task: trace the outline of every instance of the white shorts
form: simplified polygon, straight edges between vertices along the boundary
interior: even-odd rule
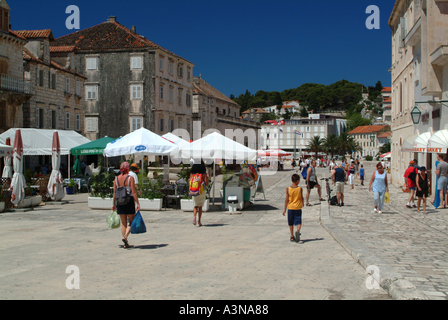
[[[355,180],[355,176],[354,174],[350,174],[349,177],[349,183],[350,185],[354,185]]]

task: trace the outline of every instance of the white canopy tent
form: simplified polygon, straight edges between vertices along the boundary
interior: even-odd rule
[[[23,155],[52,155],[52,146],[54,129],[12,128],[1,134],[0,135],[0,143],[5,143],[7,137],[11,138],[11,144],[14,145],[14,139],[16,130],[20,130],[22,135],[23,147]],[[73,130],[57,130],[59,135],[61,148],[61,155],[70,155],[70,149],[89,142],[90,140]]]
[[[201,159],[205,160],[209,163],[213,162],[213,196],[215,191],[215,159],[244,161],[245,160],[256,161],[257,157],[257,151],[249,148],[224,136],[217,132],[216,131],[179,149],[178,157],[184,159],[188,159],[192,158],[196,161]],[[214,195],[213,197],[213,205],[214,203]]]
[[[427,146],[428,142],[431,137],[431,133],[429,132],[425,132],[421,134],[414,140],[413,147],[413,148],[412,152],[423,153],[427,152]]]
[[[431,153],[447,153],[448,145],[448,130],[444,129],[436,132],[432,135],[428,141],[427,147],[427,151]]]
[[[11,156],[12,154],[13,147],[9,145],[7,145],[0,143],[0,156]]]

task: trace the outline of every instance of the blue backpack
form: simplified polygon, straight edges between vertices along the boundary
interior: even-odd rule
[[[308,167],[306,167],[302,169],[302,176],[305,181],[307,177],[307,171]]]

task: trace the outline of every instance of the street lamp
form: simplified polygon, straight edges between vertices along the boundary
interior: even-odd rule
[[[375,141],[376,135],[373,133],[371,133],[370,138],[371,142],[373,143]]]
[[[416,106],[415,106],[411,113],[412,120],[415,125],[419,123],[420,122],[421,114],[422,114],[418,107]]]

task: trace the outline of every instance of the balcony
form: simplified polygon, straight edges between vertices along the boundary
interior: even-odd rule
[[[7,91],[11,92],[22,93],[30,95],[32,95],[32,88],[31,81],[4,74],[1,74],[0,79],[0,90],[3,91]]]

